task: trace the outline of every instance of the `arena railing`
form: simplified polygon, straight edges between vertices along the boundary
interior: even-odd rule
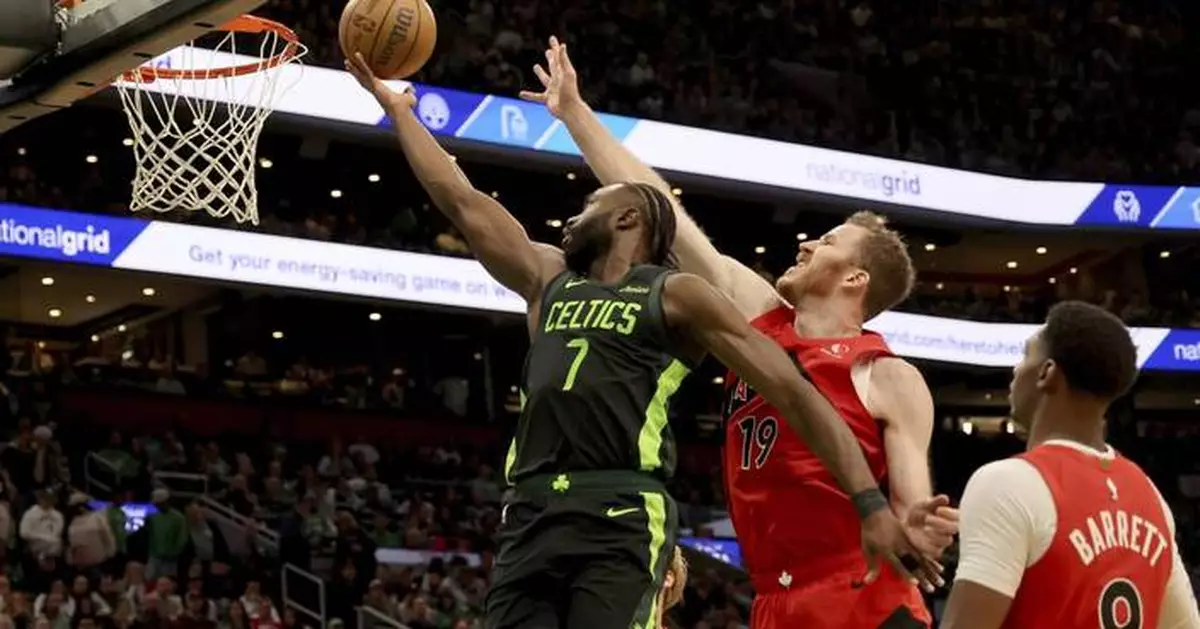
[[[101,490],[106,494],[110,494],[119,484],[120,477],[117,465],[94,451],[89,451],[85,456],[83,464],[85,485],[88,494],[95,495],[97,489]],[[112,477],[104,480],[97,478],[97,472],[104,472]]]
[[[284,606],[315,620],[318,627],[327,627],[326,595],[325,581],[319,577],[293,564],[288,563],[283,566],[281,573],[281,590]],[[316,588],[304,593],[305,585],[312,585]],[[298,580],[294,584],[289,576]]]
[[[357,629],[410,629],[408,626],[395,619],[367,606],[356,606],[357,620]]]
[[[257,520],[238,513],[228,506],[208,496],[200,496],[199,500],[209,518],[216,522],[229,546],[230,552],[236,556],[246,556],[253,550],[249,543],[249,535],[254,535],[255,541],[259,548],[277,553],[280,543],[280,536],[278,532],[270,529]]]
[[[155,471],[152,476],[155,485],[167,489],[172,495],[187,498],[196,498],[209,495],[208,477],[202,474],[164,471]]]

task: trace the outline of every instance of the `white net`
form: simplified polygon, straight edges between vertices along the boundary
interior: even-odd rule
[[[122,78],[116,83],[132,133],[136,172],[132,185],[131,211],[150,210],[162,213],[176,211],[204,211],[216,218],[231,216],[238,222],[258,224],[258,203],[255,174],[257,144],[264,124],[282,94],[300,80],[301,65],[297,61],[307,50],[270,28],[258,33],[228,31],[213,49],[189,45],[172,50]],[[257,56],[241,55],[237,48],[239,40],[256,40]]]

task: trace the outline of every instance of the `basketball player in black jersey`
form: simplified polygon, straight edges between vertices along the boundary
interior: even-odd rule
[[[569,221],[560,248],[530,241],[523,227],[493,198],[476,190],[413,114],[414,95],[391,90],[357,57],[346,66],[379,101],[393,121],[404,153],[433,202],[454,223],[484,266],[498,281],[526,298],[531,342],[521,389],[523,409],[506,462],[506,477],[515,487],[514,498],[505,505],[485,624],[490,629],[587,629],[652,628],[658,617],[658,594],[674,550],[678,511],[663,486],[675,466],[675,443],[667,421],[667,402],[691,367],[710,351],[780,409],[860,508],[865,549],[872,559],[881,554],[903,572],[905,563],[933,580],[934,563],[918,559],[879,490],[849,428],[776,345],[750,327],[731,304],[702,279],[665,267],[676,230],[670,200],[648,184],[614,184],[588,196],[583,212]]]

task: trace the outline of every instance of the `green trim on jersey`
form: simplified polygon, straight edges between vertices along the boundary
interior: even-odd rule
[[[517,439],[515,434],[511,441],[506,455],[504,477],[508,484],[513,484],[512,473],[517,460]],[[519,392],[519,409],[523,411],[526,404],[527,398],[525,392],[522,388]]]
[[[661,451],[664,431],[668,424],[668,402],[680,386],[683,380],[692,371],[681,361],[677,359],[672,361],[659,377],[654,397],[646,410],[645,421],[639,434],[638,443],[640,469],[644,471],[653,471],[663,466]]]
[[[639,493],[643,500],[647,518],[647,530],[650,536],[648,565],[651,579],[651,586],[643,597],[642,603],[639,607],[630,626],[634,629],[656,629],[659,613],[660,591],[671,560],[663,551],[667,540],[667,505],[663,493],[643,491]]]

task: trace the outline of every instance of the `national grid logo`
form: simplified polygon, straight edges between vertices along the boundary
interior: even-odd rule
[[[71,229],[60,224],[44,226],[26,224],[10,218],[0,219],[0,244],[14,245],[22,247],[34,247],[56,251],[69,258],[73,258],[80,253],[87,253],[107,256],[111,250],[111,235],[108,229],[96,229],[92,224],[88,224],[81,230]]]

